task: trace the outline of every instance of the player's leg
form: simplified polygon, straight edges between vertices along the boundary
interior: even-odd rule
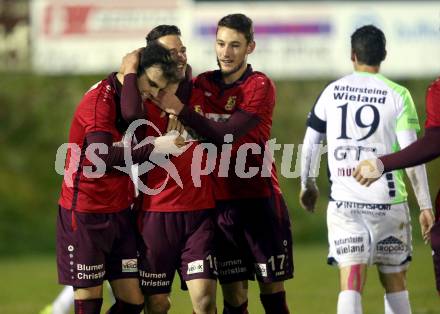
[[[362,312],[362,290],[366,280],[366,270],[370,257],[370,249],[371,243],[369,230],[365,222],[365,218],[362,212],[357,209],[361,204],[356,204],[352,202],[336,201],[330,201],[327,210],[327,219],[329,250],[328,263],[339,267],[339,272],[340,292],[338,296],[337,310],[337,314],[353,313],[357,314]]]
[[[138,278],[126,278],[124,279],[119,279],[111,281],[111,285],[112,289],[115,299],[113,306],[108,310],[107,314],[136,314],[141,313],[144,307],[144,297],[141,291],[139,286],[139,282]]]
[[[362,312],[361,295],[366,281],[367,265],[365,264],[354,264],[356,265],[345,266],[339,268],[340,287],[340,292],[338,296],[337,311],[338,314],[352,313],[355,314],[361,314]]]
[[[216,288],[217,282],[213,279],[194,279],[192,280],[186,281],[190,296],[193,307],[194,313],[199,314],[216,314]]]
[[[147,295],[145,297],[145,313],[148,314],[164,314],[168,313],[168,312],[171,307],[171,302],[170,298],[169,293],[163,293],[159,294]]]
[[[136,314],[141,312],[144,306],[144,297],[140,288],[138,275],[137,246],[137,238],[134,221],[134,211],[127,209],[111,215],[112,219],[111,221],[116,235],[112,246],[107,258],[107,277],[110,283],[116,301],[107,313],[110,314]]]
[[[98,314],[101,312],[102,302],[103,302],[102,295],[103,290],[102,285],[92,287],[82,288],[74,288],[74,304],[75,314]]]
[[[207,209],[196,211],[182,213],[186,230],[185,235],[186,240],[183,244],[181,259],[181,265],[179,271],[188,288],[194,311],[197,314],[212,314],[216,313],[216,276],[217,272],[216,261],[216,257],[214,254],[214,237],[215,227],[213,213],[213,209]]]
[[[57,259],[59,282],[65,285],[72,285],[74,288],[74,300],[75,313],[94,314],[99,314],[102,304],[102,286],[106,271],[105,250],[113,241],[113,232],[109,223],[109,214],[90,214],[74,212],[60,207],[57,223]]]
[[[247,309],[248,305],[248,280],[239,281],[227,283],[222,283],[221,285],[224,302],[224,309],[223,314],[243,314],[248,313]]]
[[[406,284],[406,266],[402,266],[378,266],[378,270],[380,281],[385,291],[384,300],[385,314],[410,314],[411,312],[409,297]]]
[[[281,195],[274,195],[273,197],[245,201],[247,204],[242,206],[241,212],[247,212],[244,227],[244,232],[247,243],[250,249],[260,288],[260,299],[266,314],[287,314],[289,313],[284,286],[284,281],[293,277],[293,254],[291,226],[287,208]]]
[[[171,306],[171,302],[169,297],[176,267],[179,263],[180,247],[180,242],[184,237],[180,232],[182,228],[178,213],[150,212],[141,211],[139,219],[139,225],[141,238],[138,242],[139,258],[139,277],[141,289],[144,295],[145,301],[145,313],[150,314],[164,314],[168,312]]]
[[[243,225],[240,216],[238,208],[243,202],[233,201],[217,201],[216,206],[215,221],[216,225],[215,234],[215,244],[217,260],[218,273],[218,277],[223,294],[223,301],[224,305],[223,314],[244,314],[248,313],[248,279],[254,279],[254,269],[250,268],[245,256],[248,251],[247,244],[243,232]]]
[[[277,282],[267,283],[259,282],[260,292],[260,299],[263,306],[267,314],[268,313],[289,313],[289,311],[286,300],[286,294],[284,286],[284,281],[279,281],[281,282]]]
[[[411,237],[411,225],[408,205],[404,203],[399,204],[389,205],[388,210],[384,210],[384,215],[376,220],[371,222],[370,225],[375,225],[373,234],[374,244],[374,251],[373,262],[378,265],[379,276],[381,283],[385,290],[384,303],[386,314],[392,314],[396,313],[403,314],[411,313],[408,294],[406,286],[406,271],[408,267],[412,252]],[[374,220],[374,217],[368,219]]]

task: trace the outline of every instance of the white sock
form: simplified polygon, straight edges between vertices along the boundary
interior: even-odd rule
[[[352,290],[344,290],[339,293],[338,299],[337,310],[337,314],[362,314],[361,294],[359,292]]]
[[[56,298],[52,304],[53,308],[53,314],[68,314],[70,313],[70,309],[73,305],[74,301],[74,291],[72,286],[65,286],[58,296]]]
[[[409,295],[407,290],[404,290],[406,291],[402,291],[393,293],[388,293],[384,295],[385,314],[411,314],[411,309],[409,299]]]

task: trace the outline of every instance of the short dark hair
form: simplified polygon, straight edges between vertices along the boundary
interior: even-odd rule
[[[157,40],[161,37],[168,35],[174,35],[181,36],[181,32],[179,28],[177,26],[173,25],[158,25],[149,32],[146,37],[146,41],[147,45]]]
[[[252,42],[254,39],[253,22],[250,18],[243,14],[238,13],[236,14],[232,14],[222,17],[218,23],[217,28],[217,32],[219,27],[225,27],[236,30],[244,35],[248,43]]]
[[[359,63],[360,63],[372,66],[378,66],[385,59],[386,55],[386,39],[384,33],[380,29],[373,25],[366,25],[357,29],[351,36],[351,45],[352,53],[354,53]]]
[[[153,66],[159,66],[163,73],[164,78],[172,82],[178,82],[179,78],[177,74],[177,64],[172,58],[168,50],[159,44],[154,42],[142,49],[138,68],[137,73],[138,78],[149,68]]]

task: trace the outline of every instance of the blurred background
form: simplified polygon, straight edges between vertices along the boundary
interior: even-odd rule
[[[58,198],[62,177],[55,172],[55,157],[58,147],[67,140],[70,122],[77,103],[90,86],[118,68],[122,58],[127,52],[144,45],[146,34],[158,24],[176,24],[181,28],[183,41],[188,50],[188,60],[196,74],[216,67],[214,48],[216,24],[223,15],[241,12],[253,18],[257,48],[248,60],[256,70],[265,72],[276,82],[277,102],[272,135],[279,144],[295,144],[290,176],[279,172],[283,192],[287,200],[293,223],[296,265],[296,278],[287,284],[289,303],[296,313],[334,313],[338,288],[336,271],[325,265],[327,251],[325,215],[328,191],[325,157],[321,162],[319,182],[321,197],[317,214],[307,214],[298,205],[299,171],[295,170],[298,148],[304,134],[306,116],[322,89],[331,81],[352,71],[349,36],[359,26],[372,23],[382,28],[387,38],[388,55],[382,67],[382,73],[409,88],[417,106],[421,123],[425,121],[424,100],[426,88],[440,73],[440,3],[435,1],[255,1],[127,0],[123,1],[109,0],[0,0],[0,279],[0,313],[36,313],[54,298],[60,288],[56,282],[55,247],[55,224]],[[417,205],[410,190],[410,202],[413,218],[414,262],[410,270],[409,287],[414,313],[439,313],[439,302],[435,292],[430,250],[420,240]],[[382,294],[373,268],[363,301],[365,313],[382,313]],[[173,313],[190,313],[189,298],[175,287]],[[440,184],[440,161],[427,165],[433,199]],[[250,300],[250,313],[263,313],[253,285]],[[282,156],[278,154],[276,160],[279,165]]]

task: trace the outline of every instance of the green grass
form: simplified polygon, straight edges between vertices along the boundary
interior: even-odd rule
[[[0,259],[0,277],[2,281],[0,288],[0,313],[10,314],[37,313],[43,306],[52,301],[60,290],[60,286],[56,285],[56,275],[55,258],[51,256],[28,256],[17,258],[6,258]],[[336,268],[325,265],[327,250],[325,244],[319,245],[299,245],[294,247],[296,275],[294,279],[287,281],[286,285],[288,302],[292,313],[307,314],[327,314],[336,312],[336,303],[338,291],[338,277]],[[431,314],[438,313],[439,300],[435,292],[432,262],[429,249],[425,245],[417,244],[415,248],[414,260],[410,267],[408,281],[410,296],[413,310],[413,314]],[[375,268],[370,267],[363,302],[365,314],[372,314],[383,313],[383,293],[378,280]],[[186,292],[180,291],[178,287],[179,283],[176,279],[173,289],[171,314],[182,314],[191,313],[191,307],[189,297]],[[250,283],[249,310],[251,314],[260,314],[264,313],[260,305],[257,287],[256,283]],[[104,302],[103,311],[108,308],[108,303]],[[218,301],[222,300],[219,292]]]

